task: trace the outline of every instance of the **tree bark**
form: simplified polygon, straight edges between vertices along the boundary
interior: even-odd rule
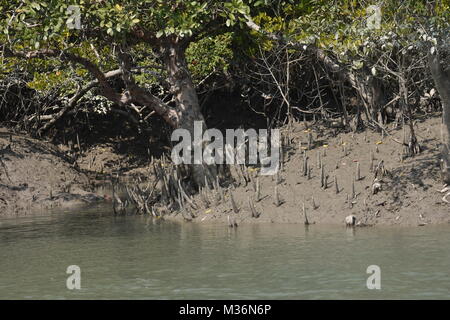
[[[430,70],[436,86],[437,90],[441,96],[442,110],[441,137],[442,141],[441,148],[441,171],[443,182],[450,185],[450,69],[447,63],[446,71],[443,64],[440,61],[438,54],[433,55],[429,52],[428,57]]]
[[[175,36],[160,40],[146,39],[154,45],[158,44],[163,57],[171,86],[171,90],[177,108],[173,108],[136,83],[132,74],[132,59],[126,47],[121,47],[118,53],[121,69],[105,73],[93,62],[83,57],[65,51],[49,49],[39,50],[28,52],[14,52],[0,43],[0,47],[4,52],[6,57],[16,57],[26,59],[56,57],[81,65],[93,75],[96,79],[74,96],[66,107],[58,114],[57,118],[62,116],[88,91],[94,86],[98,86],[102,95],[122,108],[132,103],[147,106],[152,109],[174,128],[180,128],[187,129],[194,138],[194,123],[197,121],[201,122],[203,131],[207,128],[201,112],[197,94],[189,72],[185,56],[188,41]],[[191,165],[193,182],[198,186],[204,186],[206,176],[212,185],[215,180],[217,173],[216,166],[203,164]],[[125,92],[116,92],[108,82],[108,78],[117,75],[121,75],[127,89]]]
[[[188,44],[176,36],[172,38],[168,38],[162,44],[161,53],[162,51],[165,64],[168,74],[168,80],[171,86],[170,90],[173,95],[178,115],[178,127],[189,131],[193,140],[193,149],[197,146],[203,148],[203,143],[200,141],[195,141],[194,126],[195,121],[202,123],[202,136],[207,127],[203,116],[201,112],[200,106],[196,90],[190,74],[185,56],[185,51]],[[212,184],[215,180],[217,173],[215,165],[208,165],[202,162],[202,164],[194,164],[190,165],[193,180],[198,187],[203,187],[205,183],[205,176]]]
[[[365,112],[368,122],[375,122],[381,126],[385,123],[382,114],[382,107],[385,103],[385,97],[382,86],[380,81],[370,74],[369,70],[364,69],[358,72],[352,72],[327,55],[324,51],[314,46],[308,46],[311,53],[316,55],[317,59],[323,63],[327,68],[330,71],[339,75],[342,80],[348,82],[357,92],[361,99],[365,109]]]

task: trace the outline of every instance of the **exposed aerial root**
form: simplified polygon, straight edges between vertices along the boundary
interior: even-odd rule
[[[443,193],[447,192],[442,199],[445,203],[450,203],[447,199],[448,196],[450,196],[450,186],[444,185],[444,188],[441,190],[437,190],[441,193]]]
[[[446,198],[449,196],[450,196],[450,192],[446,194],[442,199],[444,202],[449,203],[450,203]]]

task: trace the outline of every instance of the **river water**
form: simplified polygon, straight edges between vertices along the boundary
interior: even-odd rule
[[[143,216],[114,216],[106,208],[93,208],[79,211],[18,218],[1,218],[0,223],[0,299],[433,299],[450,299],[450,225],[403,228],[362,228],[353,230],[338,226],[313,226],[273,224],[240,226],[235,230],[222,225],[181,224],[155,221]],[[67,267],[76,264],[81,270],[81,290],[67,290]],[[368,290],[366,282],[370,274],[366,273],[368,265],[379,265],[381,289]]]

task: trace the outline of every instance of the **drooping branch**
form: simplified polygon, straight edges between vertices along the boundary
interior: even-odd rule
[[[127,103],[126,99],[115,91],[109,84],[106,76],[97,65],[88,59],[66,51],[55,49],[45,49],[26,52],[22,52],[14,51],[7,47],[0,44],[0,48],[3,48],[5,57],[13,57],[25,59],[42,58],[40,59],[51,58],[58,58],[82,65],[87,70],[97,79],[98,83],[102,90],[102,94],[108,99],[116,103],[121,104]]]
[[[85,86],[78,90],[78,92],[73,95],[60,111],[56,114],[51,116],[50,120],[38,131],[43,132],[49,128],[60,119],[68,112],[74,108],[80,99],[92,89],[99,85],[99,80],[93,80]],[[116,70],[110,71],[104,74],[106,80],[117,76],[121,74],[122,70],[118,69]]]
[[[100,94],[112,102],[120,106],[125,106],[133,102],[142,105],[147,106],[152,109],[158,114],[165,119],[166,122],[173,127],[178,126],[178,115],[175,110],[143,88],[142,88],[135,83],[132,73],[131,61],[122,64],[120,69],[105,73],[94,63],[90,60],[72,53],[60,50],[50,49],[37,50],[28,52],[16,52],[5,46],[0,45],[3,50],[6,57],[13,57],[25,59],[42,58],[57,58],[81,65],[93,75],[96,79],[88,84],[71,98],[66,106],[56,115],[54,120],[46,124],[43,129],[44,130],[53,124],[69,110],[75,106],[76,102],[90,90],[94,87],[100,86]],[[121,75],[127,87],[127,91],[120,93],[116,92],[108,82],[108,78]]]
[[[120,48],[118,56],[122,73],[122,79],[124,82],[127,89],[125,93],[134,103],[150,107],[170,125],[174,128],[178,126],[179,117],[177,111],[152,94],[147,90],[139,86],[135,81],[132,71],[132,57],[124,48]]]

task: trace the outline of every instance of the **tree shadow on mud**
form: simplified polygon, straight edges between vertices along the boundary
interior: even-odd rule
[[[388,184],[391,189],[395,190],[399,190],[403,189],[409,185],[413,185],[417,187],[421,187],[424,191],[433,186],[425,182],[425,179],[431,179],[437,182],[440,180],[440,171],[439,162],[437,157],[430,158],[424,158],[417,161],[394,169],[390,171],[391,177]]]

